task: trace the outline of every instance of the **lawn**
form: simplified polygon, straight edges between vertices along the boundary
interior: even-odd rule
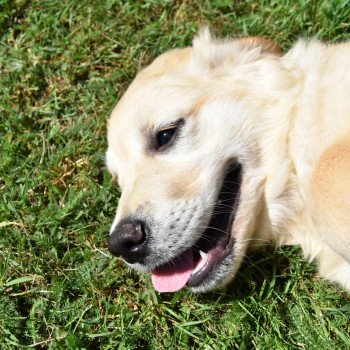
[[[170,48],[188,46],[200,26],[207,24],[220,36],[264,35],[273,39],[286,51],[298,37],[313,37],[333,42],[350,39],[350,1],[277,0],[269,1],[179,1],[59,0],[0,0],[0,303],[0,349],[275,349],[350,349],[350,297],[345,291],[318,279],[314,266],[303,261],[299,248],[286,248],[248,257],[235,280],[224,290],[203,295],[195,295],[186,290],[173,294],[159,294],[153,290],[149,276],[138,274],[130,270],[118,259],[111,257],[106,248],[106,239],[117,205],[119,193],[104,165],[104,154],[106,147],[106,119],[137,71],[158,54]]]

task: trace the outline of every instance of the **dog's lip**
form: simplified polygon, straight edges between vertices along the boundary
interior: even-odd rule
[[[228,167],[227,174],[223,181],[214,210],[214,213],[208,227],[203,233],[201,238],[192,249],[204,249],[205,253],[201,253],[201,257],[194,268],[194,270],[188,281],[188,286],[193,287],[197,286],[203,282],[213,270],[216,266],[220,264],[223,259],[229,255],[233,248],[235,239],[232,230],[233,223],[235,219],[240,197],[240,190],[242,178],[242,168],[241,164],[235,162]],[[208,238],[213,241],[210,245],[205,240]]]
[[[232,249],[234,244],[234,239],[232,235],[230,235],[228,241],[226,245],[220,242],[212,249],[205,253],[206,257],[200,259],[195,267],[193,272],[190,277],[187,283],[188,287],[195,287],[199,285],[212,271],[224,258],[228,256]]]

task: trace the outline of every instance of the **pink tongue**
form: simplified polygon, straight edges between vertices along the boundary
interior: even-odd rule
[[[181,256],[177,258],[172,262],[163,266],[152,272],[152,282],[155,289],[159,292],[174,292],[179,290],[185,286],[194,269],[193,264],[193,256],[192,249],[187,249]]]

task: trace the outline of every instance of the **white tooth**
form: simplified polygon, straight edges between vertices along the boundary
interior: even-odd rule
[[[200,250],[199,249],[199,253],[202,259],[205,260],[207,259],[208,255],[209,254],[204,252]]]
[[[200,260],[198,264],[194,270],[192,274],[196,273],[197,272],[205,265],[205,261],[204,260]]]
[[[201,261],[200,259],[199,261],[193,272],[193,274],[200,270],[203,266],[205,266],[206,263],[208,258],[209,254],[204,252],[200,250],[199,251],[201,257]]]

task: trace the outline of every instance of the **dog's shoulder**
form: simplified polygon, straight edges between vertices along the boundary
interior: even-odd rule
[[[313,218],[316,225],[317,229],[323,240],[331,249],[341,255],[345,260],[350,261],[350,162],[350,137],[339,141],[331,146],[323,153],[318,161],[314,170],[311,183],[312,193],[312,208]]]
[[[323,208],[327,209],[340,215],[344,215],[349,216],[350,210],[350,138],[337,142],[327,149],[321,156],[317,163],[313,173],[312,182],[312,190],[316,203]]]

